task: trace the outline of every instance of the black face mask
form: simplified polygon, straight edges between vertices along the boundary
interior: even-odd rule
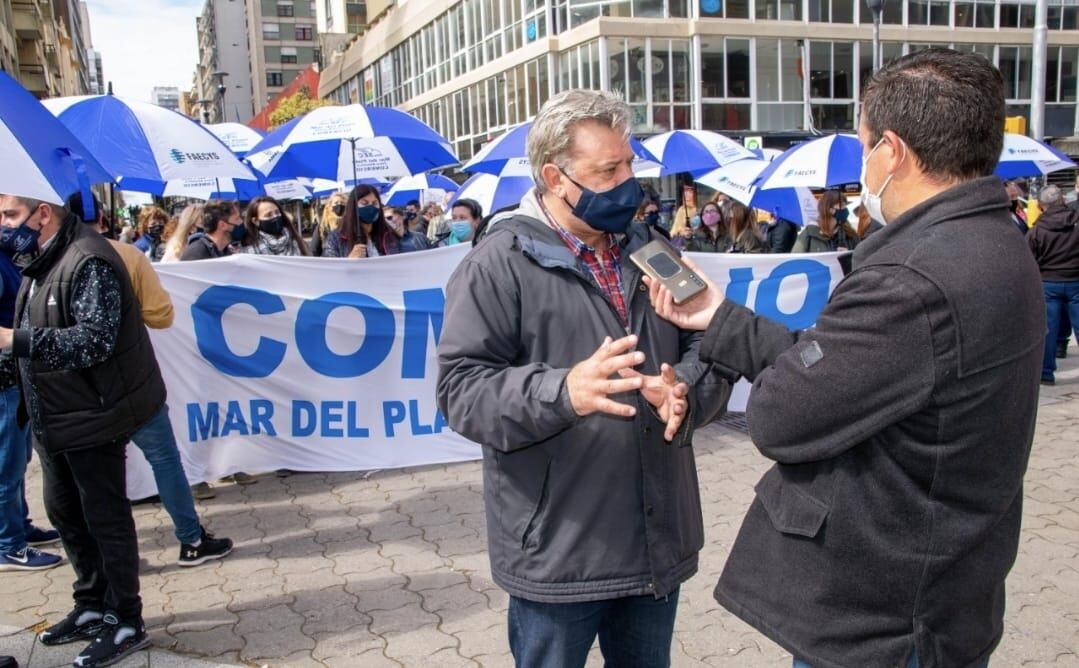
[[[334,204],[331,210],[333,214],[338,217],[342,217],[345,213],[346,209],[346,204]]]
[[[280,214],[271,218],[262,220],[259,221],[260,232],[261,231],[271,236],[278,237],[283,233],[284,225],[284,218]]]
[[[651,212],[646,214],[644,220],[646,224],[653,227],[659,224],[660,218],[658,212]]]
[[[149,227],[147,232],[150,237],[155,240],[160,240],[164,229],[164,225],[156,224]]]

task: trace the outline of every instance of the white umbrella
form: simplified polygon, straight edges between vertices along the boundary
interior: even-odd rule
[[[1005,133],[1001,156],[994,173],[1005,179],[1039,176],[1066,169],[1076,169],[1076,164],[1061,152],[1042,142],[1024,135]]]

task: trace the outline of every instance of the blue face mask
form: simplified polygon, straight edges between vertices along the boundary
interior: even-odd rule
[[[611,189],[601,192],[595,192],[583,186],[562,170],[563,174],[582,191],[576,205],[572,205],[563,197],[563,201],[572,208],[572,213],[591,227],[597,230],[610,233],[625,233],[644,198],[645,194],[636,178],[631,177]]]
[[[32,258],[38,254],[38,241],[41,231],[30,228],[26,224],[35,213],[31,212],[18,227],[3,227],[0,231],[0,250],[13,258],[21,256]]]
[[[380,209],[377,205],[361,205],[357,207],[357,216],[362,223],[368,224],[372,224],[379,218]]]
[[[472,226],[470,222],[466,220],[453,220],[451,223],[451,230],[454,237],[459,240],[465,240],[472,234]]]

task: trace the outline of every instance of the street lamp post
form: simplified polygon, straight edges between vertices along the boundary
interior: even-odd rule
[[[225,95],[227,88],[224,81],[229,74],[228,72],[220,71],[215,71],[212,75],[213,78],[217,80],[217,91],[221,106],[218,122],[222,122],[226,121],[226,113]]]
[[[1044,126],[1045,96],[1047,61],[1047,42],[1048,30],[1047,26],[1048,0],[1037,0],[1035,7],[1035,22],[1033,34],[1032,63],[1032,75],[1033,93],[1031,103],[1031,133],[1034,138],[1040,141],[1044,139]]]
[[[882,56],[880,42],[880,26],[884,0],[866,0],[866,4],[872,13],[873,21],[873,37],[872,41],[873,57],[873,71],[876,72],[882,65]]]

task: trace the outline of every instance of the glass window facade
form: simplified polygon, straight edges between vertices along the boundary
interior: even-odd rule
[[[646,134],[681,128],[769,131],[804,129],[808,121],[821,130],[854,130],[863,86],[872,72],[872,48],[867,27],[860,40],[792,39],[761,36],[756,24],[767,21],[867,25],[873,20],[864,0],[618,0],[462,0],[432,19],[338,87],[331,96],[340,104],[359,101],[380,106],[406,106],[451,141],[463,161],[497,134],[534,116],[550,95],[571,88],[607,89],[623,97],[633,110],[633,131]],[[1034,0],[905,0],[885,3],[881,19],[884,24],[955,28],[943,34],[954,40],[965,29],[1023,28]],[[1048,60],[1046,134],[1066,135],[1075,133],[1079,70],[1079,47],[1050,44]],[[935,43],[979,53],[998,66],[1005,79],[1010,114],[1029,116],[1032,81],[1032,52],[1025,36],[1003,43]],[[643,20],[688,18],[702,20],[689,26],[701,33],[692,38],[618,35],[618,20],[605,23],[602,37],[572,31],[600,17]],[[1075,30],[1079,19],[1079,0],[1050,0],[1050,30]],[[931,45],[927,43],[882,42],[883,62]],[[560,40],[525,61],[517,55],[522,48],[558,35]],[[507,63],[478,82],[468,75],[494,63]],[[726,35],[704,34],[719,24]],[[290,62],[291,53],[280,51],[280,62]],[[738,23],[722,23],[708,19],[744,19]],[[275,24],[263,24],[263,33],[274,33]],[[411,101],[425,95],[421,107]]]

